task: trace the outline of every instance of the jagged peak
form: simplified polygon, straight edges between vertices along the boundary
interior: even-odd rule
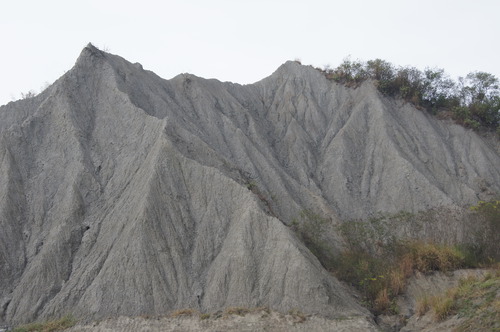
[[[89,55],[103,57],[105,54],[106,53],[95,46],[91,43],[88,43],[84,48],[82,51],[82,54],[87,54]]]
[[[80,54],[76,62],[76,66],[83,63],[87,63],[89,60],[94,59],[104,59],[106,54],[91,43],[88,43],[83,49]]]
[[[88,49],[94,51],[100,51],[99,49],[90,42],[85,46],[86,47],[83,49]]]

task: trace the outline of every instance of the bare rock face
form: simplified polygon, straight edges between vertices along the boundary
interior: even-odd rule
[[[371,332],[380,331],[372,322],[364,317],[344,317],[336,319],[329,319],[319,316],[306,316],[292,313],[284,314],[263,309],[240,315],[236,314],[230,315],[223,313],[205,314],[205,318],[195,313],[189,316],[144,318],[145,317],[117,317],[89,324],[79,324],[66,331],[71,332],[82,332],[86,331],[99,332],[125,332],[132,331],[170,332],[179,331],[202,332],[232,331],[237,332],[243,331],[262,332],[307,332],[311,331],[318,332],[345,332],[358,331]]]
[[[383,98],[369,81],[354,90],[329,82],[316,70],[289,61],[263,81],[244,86],[184,74],[167,81],[117,56],[105,53],[90,45],[85,48],[73,68],[39,96],[0,107],[0,322],[18,323],[70,313],[84,320],[120,315],[163,314],[173,309],[188,308],[210,312],[230,306],[267,306],[280,311],[295,309],[327,316],[370,316],[294,235],[288,226],[301,210],[310,209],[330,217],[332,223],[349,218],[365,218],[377,212],[420,211],[439,206],[462,206],[500,191],[500,157],[496,148],[474,133],[456,125],[441,122],[403,103]],[[335,246],[339,240],[332,234],[331,241]]]

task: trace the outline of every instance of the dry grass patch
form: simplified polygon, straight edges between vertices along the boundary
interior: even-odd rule
[[[173,318],[178,317],[191,317],[199,314],[198,311],[188,308],[187,309],[183,309],[177,310],[171,313],[170,316],[171,317]]]
[[[343,252],[334,259],[332,272],[340,279],[348,282],[359,290],[363,296],[366,304],[375,314],[388,313],[395,313],[394,298],[404,291],[408,279],[417,271],[428,273],[435,271],[449,271],[467,266],[465,259],[465,255],[460,248],[419,241],[409,241],[407,242],[398,242],[389,247],[382,248],[382,253],[376,256],[364,251],[360,248]],[[445,306],[438,311],[446,311]]]
[[[404,272],[399,269],[396,269],[389,272],[389,285],[390,293],[396,295],[398,295],[402,293],[406,285],[406,281],[407,277],[406,277]]]
[[[250,309],[242,307],[228,307],[230,308],[226,308],[226,309],[224,312],[225,315],[235,315],[244,316],[249,313],[250,313]]]
[[[40,323],[33,323],[19,326],[12,331],[14,332],[48,332],[59,331],[64,330],[73,326],[76,324],[76,320],[70,315],[61,318],[57,320],[53,320]]]
[[[389,310],[391,306],[392,301],[389,295],[388,289],[384,287],[378,294],[374,302],[374,307],[375,311],[380,312],[385,312]]]
[[[428,273],[432,271],[448,271],[462,267],[464,263],[465,258],[463,254],[458,248],[450,246],[444,246],[431,243],[415,242],[411,242],[406,245],[410,253],[408,257],[412,259],[413,263],[413,269],[420,271],[423,273]]]
[[[468,277],[461,280],[458,286],[450,289],[443,295],[439,296],[425,297],[418,301],[416,310],[419,315],[423,315],[431,309],[437,322],[438,321],[444,320],[452,315],[458,315],[462,320],[456,331],[500,331],[500,276],[497,272],[487,274],[484,278]]]
[[[443,320],[449,316],[454,312],[454,303],[453,298],[447,297],[434,297],[431,301],[431,306],[433,310],[435,319],[438,321],[442,321]]]
[[[425,296],[417,300],[416,307],[416,314],[420,317],[426,314],[430,309],[430,305],[431,301],[429,297],[427,296]]]
[[[208,313],[205,313],[200,315],[200,320],[206,320],[210,318],[212,316]]]

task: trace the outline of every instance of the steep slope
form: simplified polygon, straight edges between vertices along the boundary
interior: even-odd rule
[[[196,307],[202,310],[238,305],[252,306],[265,305],[281,310],[302,307],[327,315],[368,315],[278,219],[267,214],[261,202],[247,188],[213,167],[185,157],[176,147],[168,132],[170,123],[179,120],[152,116],[129,101],[131,97],[120,90],[120,69],[137,69],[118,58],[88,47],[83,52],[74,69],[57,82],[53,93],[33,110],[20,125],[16,123],[2,132],[3,171],[7,176],[1,187],[6,198],[2,208],[2,221],[8,231],[2,238],[2,312],[4,321],[19,322],[71,312],[79,317],[96,318],[119,314],[164,313],[175,308]],[[221,157],[207,158],[211,163],[224,161]]]
[[[0,108],[0,198],[0,322],[18,323],[71,312],[78,318],[93,319],[114,315],[162,314],[173,309],[190,307],[203,311],[214,311],[229,306],[267,306],[283,312],[297,307],[306,312],[332,316],[369,315],[287,227],[303,208],[328,216],[334,225],[343,219],[364,218],[378,212],[419,211],[438,206],[461,206],[500,191],[500,155],[481,138],[463,128],[438,121],[400,102],[383,98],[369,82],[354,90],[329,82],[318,71],[289,61],[266,79],[248,86],[202,79],[185,73],[167,81],[117,56],[105,53],[90,45],[85,48],[73,68],[44,93],[32,99],[8,104]],[[333,247],[341,248],[341,239],[333,232],[326,234]]]

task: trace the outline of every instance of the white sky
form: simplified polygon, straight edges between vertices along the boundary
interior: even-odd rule
[[[426,66],[443,68],[454,78],[476,70],[489,72],[500,78],[500,0],[334,0],[330,1],[312,0],[305,1],[283,0],[166,0],[162,1],[144,0],[139,1],[119,0],[0,0],[0,105],[19,98],[22,92],[33,90],[39,92],[46,83],[52,83],[73,66],[80,52],[88,42],[117,54],[132,62],[140,62],[144,67],[167,79],[185,71],[203,77],[245,84],[255,82],[269,75],[286,60],[301,59],[303,64],[337,66],[348,54],[353,59],[367,60],[380,58],[398,65],[411,65],[423,70]]]

